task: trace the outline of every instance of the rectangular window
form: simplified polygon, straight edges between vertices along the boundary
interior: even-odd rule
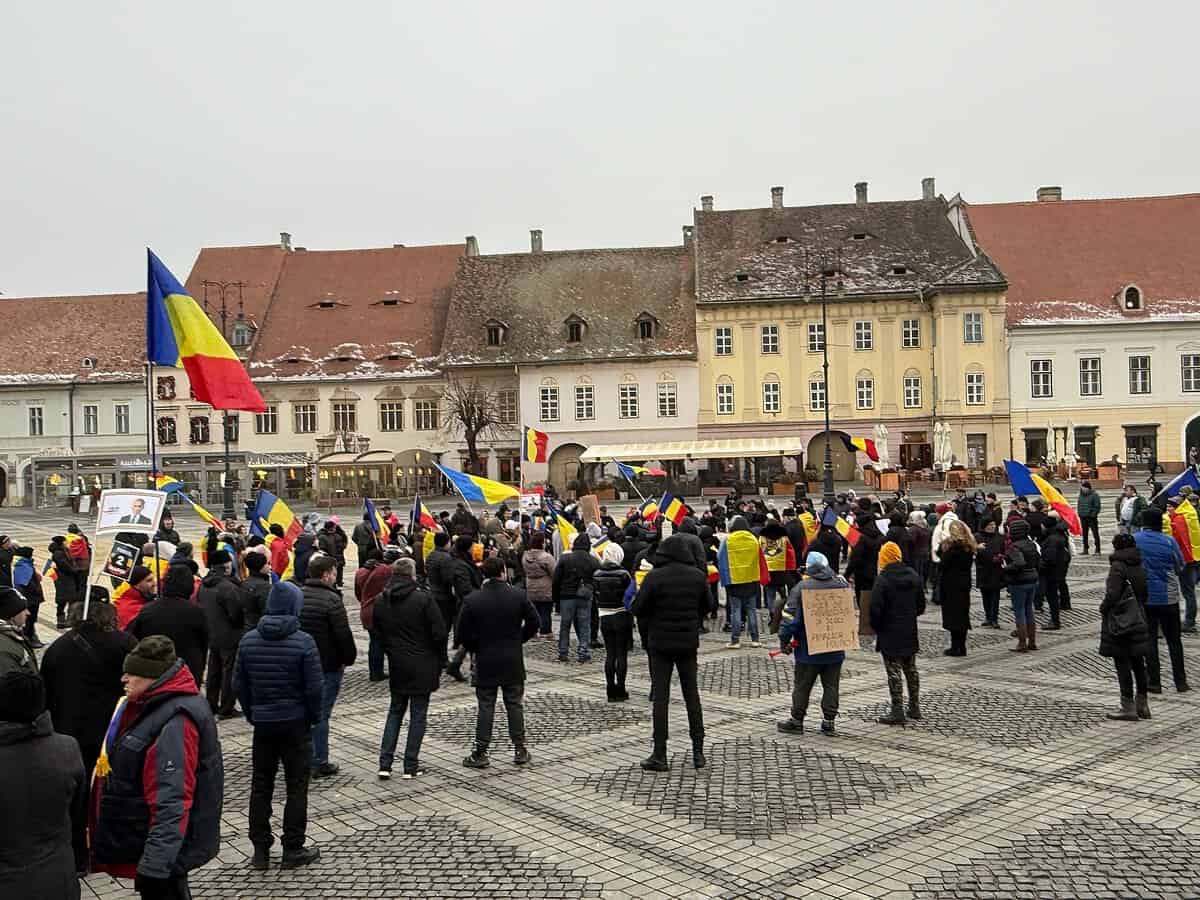
[[[1101,374],[1101,359],[1096,357],[1079,358],[1080,396],[1100,396],[1102,391]]]
[[[761,352],[764,354],[778,354],[780,350],[779,328],[777,324],[761,325],[760,334]]]
[[[1150,356],[1131,356],[1129,360],[1129,390],[1131,394],[1151,394],[1151,371]]]
[[[384,432],[399,432],[404,430],[404,405],[403,401],[380,402],[379,408],[380,418],[380,430]]]
[[[590,385],[575,385],[575,419],[581,421],[593,420],[595,416],[594,401],[594,387]]]
[[[41,407],[29,407],[28,411],[29,433],[30,436],[43,436],[44,432],[44,409]]]
[[[873,331],[872,322],[868,321],[856,321],[854,324],[855,346],[855,350],[864,351],[868,351],[873,349]]]
[[[98,435],[98,405],[92,404],[83,404],[83,433],[86,435]]]
[[[294,430],[296,434],[307,433],[315,433],[317,429],[317,408],[315,403],[297,403],[293,405],[294,415]]]
[[[559,389],[555,386],[542,386],[540,390],[540,421],[549,422],[559,420]]]
[[[660,418],[672,418],[678,416],[677,390],[677,384],[673,382],[659,382],[657,388],[658,414]]]
[[[639,415],[638,384],[621,384],[618,389],[619,413],[619,418],[637,418]]]
[[[732,415],[734,411],[734,385],[731,383],[724,382],[716,384],[716,411],[718,415]]]
[[[874,382],[872,378],[858,378],[856,381],[856,408],[860,410],[865,410],[872,409],[874,405]]]
[[[517,422],[518,410],[518,395],[516,389],[505,389],[496,392],[497,414],[500,423],[506,425],[512,425]]]
[[[436,431],[439,427],[439,401],[435,400],[415,400],[413,404],[414,408],[414,428],[419,431]]]
[[[240,414],[236,412],[225,412],[223,422],[225,437],[230,443],[235,443],[239,440],[240,426]]]
[[[718,327],[714,329],[715,346],[714,351],[716,356],[727,356],[732,355],[733,348],[732,327]]]
[[[1046,359],[1031,359],[1030,380],[1031,396],[1035,398],[1047,398],[1053,396],[1053,389],[1052,360]]]
[[[176,398],[176,389],[175,378],[172,376],[158,376],[156,379],[156,397],[160,400],[172,400]]]
[[[157,419],[156,429],[157,431],[157,440],[160,445],[173,445],[177,443],[177,428],[175,419],[172,417],[161,417]]]
[[[114,408],[115,432],[118,434],[130,434],[130,404],[116,404]]]
[[[918,376],[906,376],[903,380],[903,389],[904,407],[908,409],[920,408],[922,404],[921,391],[921,378]]]
[[[274,404],[269,404],[265,412],[255,414],[255,434],[274,434],[278,433],[278,419],[277,406]]]
[[[334,431],[351,432],[357,432],[356,402],[350,401],[334,401],[332,405],[332,426]]]
[[[781,386],[779,382],[764,382],[762,386],[762,391],[763,413],[776,414],[781,411]]]
[[[640,319],[638,323],[639,338],[643,340],[648,340],[653,338],[654,330],[654,321],[650,319]]]
[[[808,339],[807,340],[808,352],[821,352],[824,350],[825,338],[825,326],[821,323],[809,323],[807,330]]]
[[[811,380],[808,384],[810,412],[824,411],[826,404],[826,398],[825,385],[823,381],[815,380]]]
[[[1187,354],[1181,356],[1181,374],[1182,390],[1186,392],[1195,392],[1200,391],[1200,355]]]
[[[966,405],[984,405],[984,374],[980,372],[966,373]]]
[[[208,444],[210,441],[210,423],[206,414],[201,416],[191,416],[189,419],[189,442],[192,444]]]
[[[983,314],[979,312],[968,312],[963,314],[963,330],[965,343],[983,343]]]
[[[908,349],[915,348],[919,348],[921,344],[920,337],[920,321],[917,319],[906,319],[902,321],[902,347]]]

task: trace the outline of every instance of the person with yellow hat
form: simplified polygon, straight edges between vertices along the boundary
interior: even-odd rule
[[[876,635],[876,649],[883,659],[891,701],[890,713],[877,719],[880,724],[903,725],[907,719],[918,720],[922,718],[919,705],[919,676],[916,664],[919,642],[917,619],[925,611],[925,598],[921,578],[912,568],[904,563],[899,545],[889,541],[879,549],[878,574],[872,589],[869,611],[870,623]],[[902,680],[907,683],[909,701],[906,716]]]

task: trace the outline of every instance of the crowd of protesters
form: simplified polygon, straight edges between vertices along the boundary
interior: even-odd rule
[[[488,768],[497,699],[504,704],[514,766],[531,764],[524,705],[526,641],[554,641],[558,663],[589,666],[595,649],[605,648],[602,676],[608,702],[629,702],[627,682],[635,639],[644,651],[653,710],[649,772],[667,771],[671,681],[677,673],[687,714],[693,767],[707,766],[697,661],[701,634],[723,630],[729,649],[760,648],[771,634],[795,665],[790,716],[776,725],[781,734],[803,734],[812,690],[820,682],[820,733],[835,734],[844,651],[813,652],[808,645],[803,602],[806,593],[849,588],[857,598],[863,634],[873,635],[891,700],[882,725],[921,720],[918,618],[936,604],[952,658],[967,655],[971,628],[1001,628],[1001,596],[1007,593],[1017,653],[1037,652],[1039,631],[1056,631],[1072,605],[1067,580],[1076,547],[1066,517],[1037,498],[1014,497],[1005,510],[996,495],[960,490],[952,501],[917,507],[903,491],[884,497],[841,494],[820,514],[804,499],[779,511],[761,499],[732,496],[668,520],[632,509],[620,519],[601,506],[598,521],[584,522],[575,506],[473,513],[463,505],[413,526],[383,507],[384,534],[368,514],[348,538],[336,517],[310,515],[294,540],[275,525],[266,539],[249,537],[233,523],[210,529],[198,548],[181,540],[168,516],[154,536],[130,534],[127,542],[144,549],[124,583],[88,586],[92,547],[74,524],[51,541],[45,566],[35,566],[33,550],[0,534],[0,756],[37,790],[7,793],[0,884],[26,897],[78,897],[77,876],[98,870],[132,880],[143,898],[188,898],[188,873],[217,855],[224,776],[218,722],[244,716],[253,729],[247,834],[256,870],[270,867],[272,795],[280,767],[286,788],[280,866],[313,864],[321,854],[306,841],[308,784],[341,771],[330,748],[334,713],[346,668],[357,661],[356,641],[341,592],[349,545],[358,551],[352,589],[367,642],[368,678],[389,683],[390,703],[382,724],[377,777],[391,779],[402,731],[401,778],[422,777],[421,750],[432,697],[444,676],[473,684],[478,705],[474,741],[464,767]],[[1162,692],[1157,646],[1160,631],[1167,645],[1175,690],[1188,691],[1180,634],[1195,630],[1199,497],[1188,489],[1147,502],[1131,485],[1118,498],[1098,651],[1115,662],[1121,705],[1108,718],[1131,721],[1150,717],[1148,694]],[[1099,546],[1100,497],[1083,481],[1076,505],[1085,555]],[[60,635],[45,647],[34,624],[52,584]]]

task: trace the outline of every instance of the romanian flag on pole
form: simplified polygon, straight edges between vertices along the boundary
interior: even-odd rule
[[[414,527],[420,525],[428,529],[435,529],[439,528],[437,520],[418,495],[414,499],[414,504],[410,519],[410,527]]]
[[[155,254],[148,249],[147,321],[147,357],[150,364],[185,369],[193,392],[197,400],[219,410],[244,410],[254,412],[266,412],[266,405],[251,381],[242,363],[207,315]]]
[[[371,527],[376,536],[385,542],[390,534],[390,530],[384,518],[369,498],[364,497],[363,502],[365,519]]]
[[[643,519],[648,522],[651,522],[661,514],[660,508],[657,502],[652,498],[648,498],[639,506],[639,511]]]
[[[807,511],[803,511],[798,517],[804,529],[807,541],[810,542],[816,538],[819,530],[819,524],[815,516]]]
[[[687,514],[687,509],[684,503],[669,493],[664,493],[658,504],[663,516],[671,521],[677,526],[683,521]]]
[[[668,474],[665,470],[654,467],[648,467],[632,465],[623,463],[614,459],[613,461],[617,467],[619,474],[631,482],[639,475],[658,476],[665,476]]]
[[[271,525],[278,524],[284,530],[284,538],[290,546],[303,530],[303,526],[290,509],[280,498],[268,491],[259,490],[250,520],[250,531],[256,536],[265,538],[269,531]]]
[[[528,427],[523,427],[523,460],[527,462],[542,463],[547,461],[548,434]]]
[[[879,456],[874,441],[869,438],[863,438],[851,437],[842,432],[841,438],[847,449],[851,452],[861,452],[865,454],[874,462],[879,462]]]
[[[172,477],[164,474],[158,473],[153,476],[153,480],[155,485],[156,490],[166,493],[182,493],[184,488],[183,483]]]
[[[224,530],[224,524],[214,515],[198,504],[189,499],[191,505],[201,519],[207,524],[220,530]]]
[[[1054,486],[1040,476],[1032,473],[1023,463],[1005,459],[1004,463],[1011,487],[1017,496],[1024,495],[1040,496],[1068,523],[1070,534],[1081,535],[1082,531],[1080,520],[1074,508]]]
[[[857,527],[838,515],[833,508],[829,507],[824,511],[821,524],[833,527],[852,548],[856,545],[861,535]]]
[[[1151,498],[1150,503],[1159,496],[1171,497],[1178,496],[1182,488],[1186,486],[1191,487],[1194,492],[1200,493],[1200,479],[1195,470],[1189,467],[1183,471]]]
[[[481,477],[454,470],[435,463],[436,467],[463,497],[468,502],[475,502],[488,505],[497,504],[509,499],[519,498],[521,492],[515,487]]]

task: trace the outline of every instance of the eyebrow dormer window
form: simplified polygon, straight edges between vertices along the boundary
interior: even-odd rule
[[[905,275],[910,273],[906,265],[896,265],[892,267],[891,272],[894,275]]]
[[[1140,310],[1142,307],[1143,298],[1140,290],[1137,286],[1131,285],[1123,291],[1124,308],[1127,310]]]

